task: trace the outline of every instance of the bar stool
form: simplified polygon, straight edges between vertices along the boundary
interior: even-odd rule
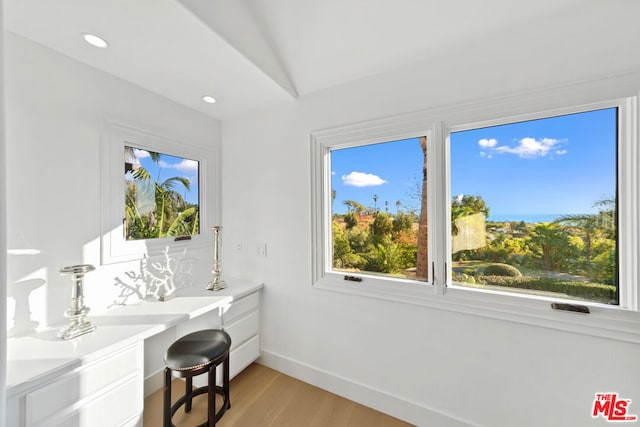
[[[164,421],[164,427],[175,427],[171,420],[176,411],[184,404],[186,413],[191,411],[193,397],[204,393],[208,393],[208,421],[197,427],[215,426],[216,421],[218,421],[230,407],[229,380],[229,356],[231,344],[231,337],[224,331],[215,329],[198,331],[185,335],[174,342],[167,350],[165,356]],[[175,404],[171,406],[171,381],[173,376],[186,379],[185,395],[178,400]],[[208,385],[192,390],[192,381],[193,377],[204,373],[208,371]],[[223,363],[223,379],[221,387],[216,385],[216,367]],[[215,405],[215,397],[216,393],[222,396],[223,400],[222,406],[216,414]]]

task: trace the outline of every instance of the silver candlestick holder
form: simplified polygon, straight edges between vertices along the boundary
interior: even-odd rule
[[[83,265],[74,265],[65,267],[60,270],[61,275],[70,275],[73,282],[71,304],[69,308],[65,311],[64,316],[70,320],[70,323],[65,327],[59,330],[58,337],[62,338],[66,340],[72,339],[87,333],[95,331],[96,325],[89,321],[85,320],[85,316],[89,313],[90,309],[84,305],[83,284],[83,279],[85,274],[96,269],[93,265],[85,264]]]
[[[213,253],[213,279],[208,285],[206,289],[208,290],[217,291],[226,288],[226,284],[221,278],[222,273],[220,269],[220,235],[222,227],[220,226],[214,226],[212,228],[214,236]]]

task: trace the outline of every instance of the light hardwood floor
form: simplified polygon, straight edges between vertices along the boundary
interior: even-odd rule
[[[231,407],[216,426],[222,427],[401,427],[406,427],[411,425],[392,417],[308,384],[261,365],[254,363],[234,378],[231,383]],[[173,423],[180,427],[198,425],[206,420],[206,396],[195,397],[191,413],[185,414],[181,409],[173,417]],[[144,427],[162,427],[162,388],[146,398],[144,408]],[[174,402],[184,390],[183,382],[179,382],[172,389]]]

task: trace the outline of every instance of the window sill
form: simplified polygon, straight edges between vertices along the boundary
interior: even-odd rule
[[[113,235],[119,236],[118,232],[111,235],[103,235],[101,255],[101,264],[104,265],[114,264],[122,262],[137,261],[147,258],[152,258],[187,250],[187,251],[198,250],[211,247],[211,240],[202,234],[198,235],[193,235],[188,239],[183,240],[172,237],[132,241],[125,241],[122,239],[112,239]]]
[[[544,297],[522,296],[498,292],[490,292],[458,287],[451,287],[439,290],[435,285],[404,282],[392,285],[348,282],[331,277],[326,277],[313,284],[314,289],[324,290],[391,301],[476,316],[574,333],[625,342],[640,344],[640,313],[615,306],[580,302],[590,308],[590,314],[584,314],[560,311],[551,308],[551,302],[567,302],[569,301]]]

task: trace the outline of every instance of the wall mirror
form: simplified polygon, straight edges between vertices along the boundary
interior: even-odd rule
[[[102,263],[107,264],[122,261],[133,260],[162,253],[167,250],[204,246],[212,240],[204,232],[210,228],[212,211],[209,201],[205,197],[210,166],[213,162],[213,155],[205,150],[147,132],[118,124],[108,123],[103,143],[102,204],[103,215],[102,226]]]

